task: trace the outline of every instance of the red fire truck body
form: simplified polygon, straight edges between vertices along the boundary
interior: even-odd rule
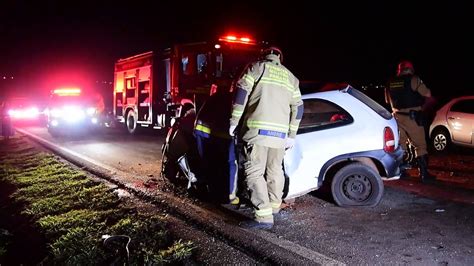
[[[175,45],[161,52],[152,51],[118,60],[115,65],[113,107],[114,115],[117,121],[125,124],[129,132],[133,134],[138,127],[146,127],[161,128],[170,126],[174,119],[178,118],[191,108],[197,108],[210,95],[211,91],[217,88],[230,89],[232,82],[240,73],[247,63],[257,59],[263,43],[257,43],[249,38],[232,36],[225,36],[214,42],[205,42]]]

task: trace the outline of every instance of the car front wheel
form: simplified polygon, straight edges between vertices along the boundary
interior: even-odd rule
[[[359,206],[365,206],[374,207],[380,202],[384,189],[383,182],[379,174],[370,167],[361,163],[352,163],[345,166],[338,171],[334,176],[331,185],[331,190],[333,198],[337,205],[342,207]]]
[[[449,133],[444,129],[437,129],[432,136],[432,144],[435,151],[440,152],[447,150],[449,148],[451,141]]]

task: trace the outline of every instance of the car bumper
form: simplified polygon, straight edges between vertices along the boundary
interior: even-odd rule
[[[384,167],[386,172],[386,176],[382,179],[388,180],[395,179],[399,179],[400,175],[400,169],[399,167],[402,162],[404,152],[400,145],[394,152],[390,153],[386,153],[382,156],[380,160]]]
[[[62,118],[50,118],[48,121],[48,127],[51,128],[58,129],[63,128],[76,129],[93,128],[98,126],[99,125],[99,121],[98,117],[93,116],[91,117],[86,117],[81,119],[73,120],[69,120]]]

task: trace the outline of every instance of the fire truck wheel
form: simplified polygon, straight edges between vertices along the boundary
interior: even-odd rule
[[[136,111],[131,110],[129,111],[128,112],[126,118],[126,124],[127,130],[130,134],[134,134],[137,133],[137,116],[135,112]]]

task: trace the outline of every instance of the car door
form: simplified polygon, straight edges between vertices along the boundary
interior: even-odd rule
[[[458,142],[464,144],[473,144],[474,116],[474,99],[465,99],[457,102],[453,104],[447,114],[447,122],[452,134],[452,138],[454,142]]]

